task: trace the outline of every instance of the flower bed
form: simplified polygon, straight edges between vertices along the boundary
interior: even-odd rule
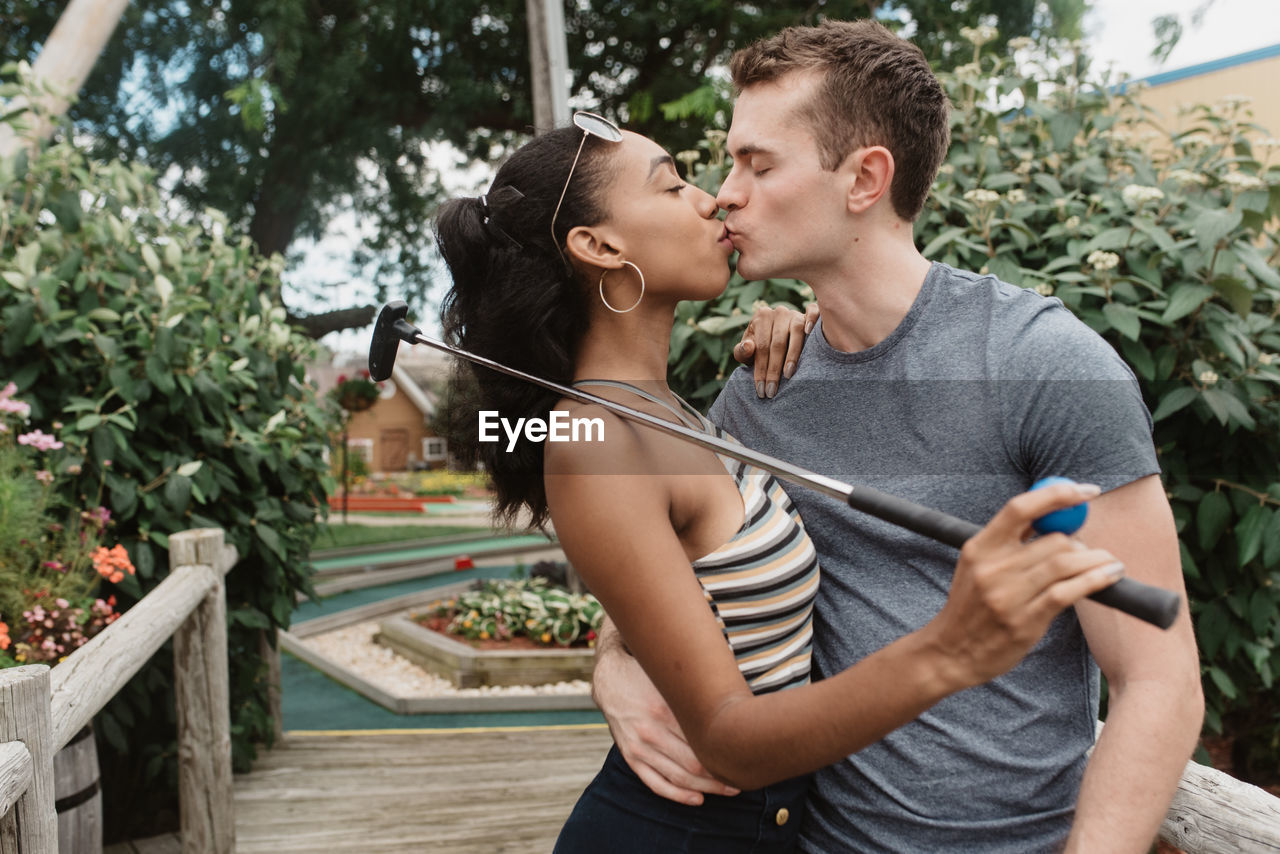
[[[551,584],[543,576],[526,579],[484,581],[454,598],[438,602],[425,612],[414,616],[414,620],[424,627],[473,642],[500,642],[524,639],[534,647],[592,647],[605,612],[592,594],[578,594]]]
[[[112,524],[110,511],[101,506],[78,508],[58,505],[54,491],[58,477],[79,474],[79,466],[68,462],[63,453],[64,443],[56,437],[62,423],[53,422],[50,434],[40,429],[27,429],[31,406],[15,398],[16,386],[10,382],[0,390],[0,667],[37,663],[56,664],[118,618],[115,595],[99,596],[96,591],[102,583],[119,584],[136,572],[128,551],[121,545],[102,545]]]
[[[448,679],[456,686],[466,688],[488,685],[532,685],[590,679],[595,637],[605,612],[591,594],[576,594],[550,583],[544,576],[527,579],[482,581],[452,598],[432,602],[424,612],[383,620],[375,640],[424,668]]]

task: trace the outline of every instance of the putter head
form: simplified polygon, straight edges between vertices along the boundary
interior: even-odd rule
[[[406,328],[412,332],[417,332],[406,320],[408,309],[407,303],[402,300],[394,300],[387,303],[380,311],[376,322],[370,346],[368,365],[371,378],[375,381],[383,381],[390,378],[398,351],[398,347]]]

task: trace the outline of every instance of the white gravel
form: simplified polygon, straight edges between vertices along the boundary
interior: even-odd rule
[[[352,624],[343,628],[301,639],[302,644],[354,672],[393,696],[400,698],[490,696],[585,695],[590,694],[590,682],[581,680],[534,686],[484,686],[477,688],[457,688],[448,680],[425,670],[386,647],[374,642],[373,638],[379,628],[379,619]]]

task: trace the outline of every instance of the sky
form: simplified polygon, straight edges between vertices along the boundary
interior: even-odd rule
[[[1280,43],[1280,3],[1275,0],[1212,0],[1199,28],[1190,25],[1191,14],[1206,0],[1093,0],[1091,10],[1085,18],[1085,39],[1094,57],[1138,78],[1162,71],[1170,71]],[[1151,26],[1152,19],[1163,14],[1177,14],[1185,26],[1182,39],[1164,64],[1158,66],[1150,55],[1156,43]]]
[[[1136,79],[1163,71],[1170,71],[1280,43],[1280,0],[1211,0],[1199,28],[1191,23],[1192,14],[1208,0],[1093,0],[1084,22],[1084,39],[1096,61]],[[286,275],[286,281],[332,282],[348,280],[341,261],[358,229],[351,215],[335,220],[332,236],[310,249],[303,263]],[[1157,42],[1150,21],[1161,14],[1177,14],[1185,27],[1181,41],[1163,64],[1157,64],[1150,54]],[[328,336],[322,342],[332,349],[353,352],[366,348],[370,330],[350,330]],[[461,194],[480,193],[488,172],[474,169],[466,172],[455,170],[449,179],[451,191]],[[348,305],[372,301],[372,289],[353,280],[349,290],[343,288],[344,303]],[[420,317],[415,320],[429,336],[439,334],[434,318]]]

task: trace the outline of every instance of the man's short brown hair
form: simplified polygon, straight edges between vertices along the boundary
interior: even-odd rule
[[[912,222],[919,214],[949,145],[949,100],[920,49],[871,19],[850,22],[828,21],[813,27],[791,27],[734,53],[730,66],[734,84],[740,92],[754,84],[772,82],[794,72],[817,72],[822,78],[809,103],[797,106],[797,114],[810,124],[823,168],[834,171],[855,148],[882,144],[892,153],[896,167],[889,197],[897,215]]]

